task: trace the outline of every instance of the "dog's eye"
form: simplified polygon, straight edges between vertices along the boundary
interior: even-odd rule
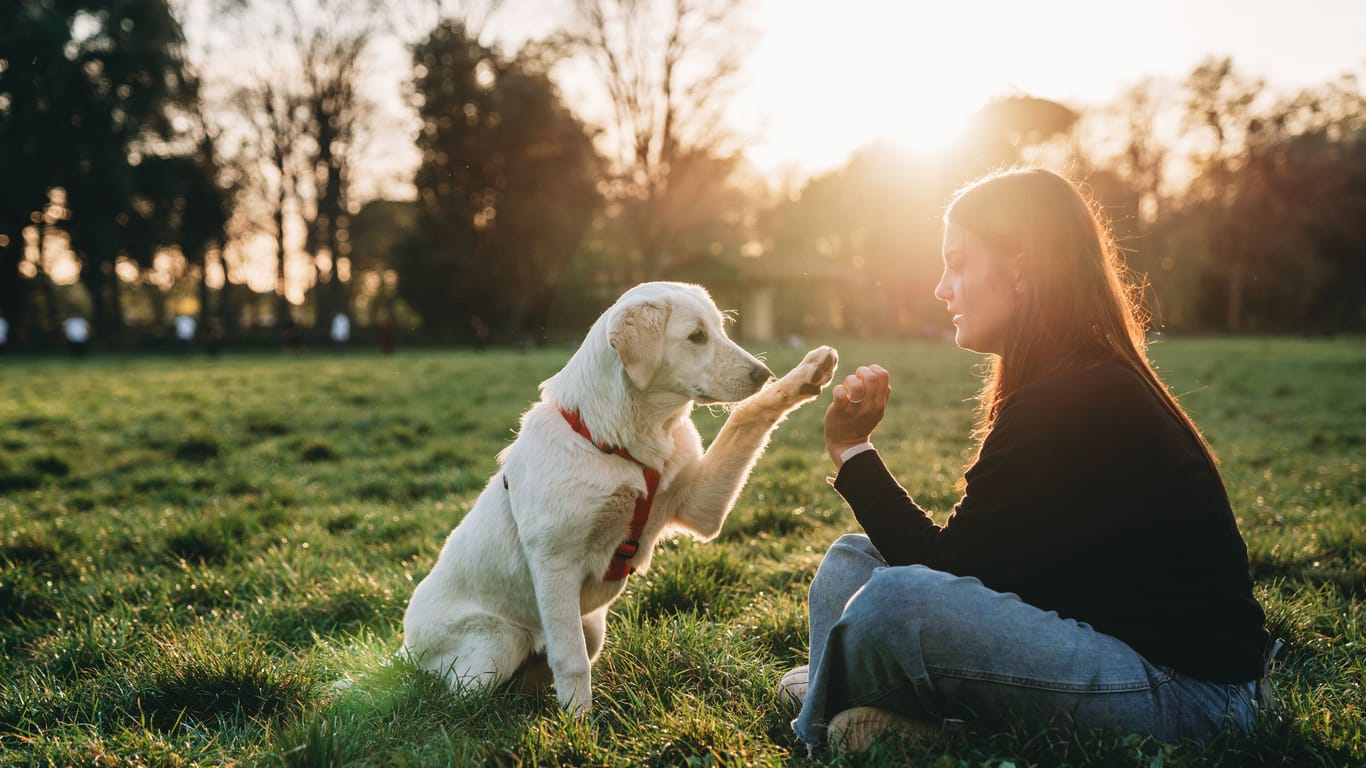
[[[702,329],[698,329],[691,334],[688,338],[689,341],[695,344],[703,344],[707,339],[706,332]]]

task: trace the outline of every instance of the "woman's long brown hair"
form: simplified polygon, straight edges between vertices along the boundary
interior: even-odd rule
[[[1011,272],[1005,260],[1017,257],[1020,277],[1015,309],[1001,355],[992,358],[979,397],[981,419],[977,433],[980,443],[989,433],[1003,405],[1023,386],[1043,374],[1060,369],[1082,369],[1112,359],[1134,370],[1169,412],[1184,425],[1213,465],[1218,463],[1202,434],[1158,377],[1146,355],[1146,315],[1141,306],[1142,286],[1131,279],[1103,212],[1067,179],[1041,168],[1003,171],[983,178],[959,191],[943,217],[946,223],[956,224],[986,243],[999,263],[1003,280]]]

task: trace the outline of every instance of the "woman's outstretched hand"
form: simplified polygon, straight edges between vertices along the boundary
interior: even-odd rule
[[[824,416],[824,438],[828,452],[837,469],[842,465],[841,453],[849,448],[870,441],[872,432],[882,419],[891,393],[888,372],[879,365],[861,366],[841,383],[833,386],[832,401]]]

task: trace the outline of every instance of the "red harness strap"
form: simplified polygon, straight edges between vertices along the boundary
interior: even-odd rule
[[[623,579],[635,570],[630,561],[638,551],[640,538],[646,525],[661,477],[660,471],[645,465],[623,448],[612,446],[596,441],[577,410],[571,411],[560,407],[561,413],[573,430],[584,437],[601,451],[619,456],[641,466],[646,484],[646,495],[637,499],[627,536],[617,548],[604,576],[604,581],[615,581]]]

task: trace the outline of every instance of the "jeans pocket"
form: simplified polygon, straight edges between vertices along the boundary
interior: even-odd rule
[[[1234,725],[1245,731],[1251,728],[1260,710],[1257,692],[1257,682],[1240,684],[1231,684],[1227,686],[1230,692],[1227,718]]]
[[[1231,726],[1244,731],[1250,727],[1254,710],[1249,695],[1249,685],[1212,682],[1175,673],[1171,685],[1167,686],[1165,700],[1176,720],[1175,724],[1179,736],[1188,738],[1204,739]]]

